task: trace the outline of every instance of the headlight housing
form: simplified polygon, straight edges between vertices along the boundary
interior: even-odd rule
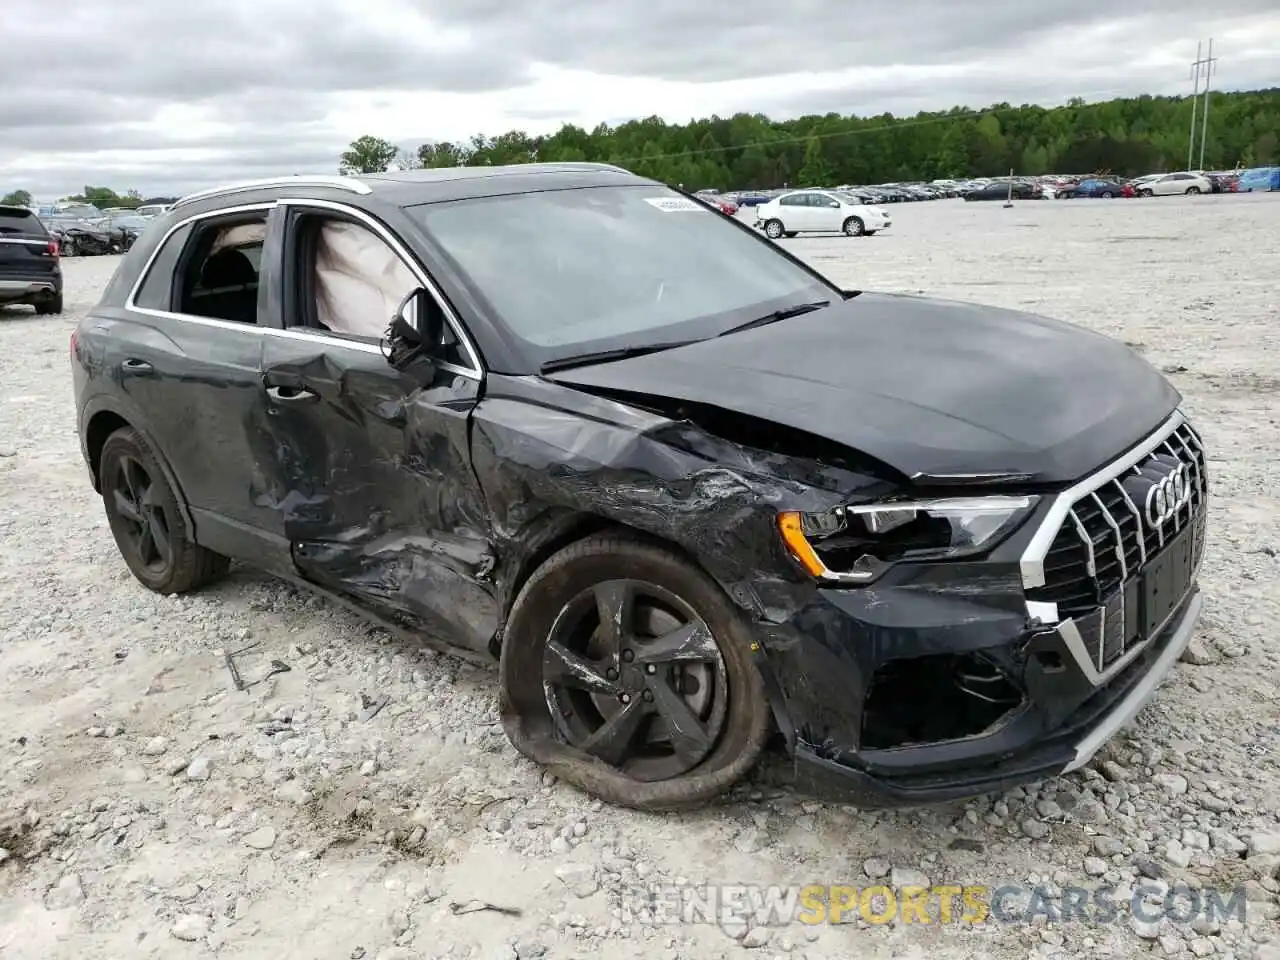
[[[879,577],[892,563],[960,558],[975,555],[993,547],[1033,512],[1040,498],[1035,496],[993,496],[985,497],[890,502],[838,507],[820,514],[789,511],[778,513],[778,530],[790,554],[812,575],[823,580],[852,583],[868,582]]]

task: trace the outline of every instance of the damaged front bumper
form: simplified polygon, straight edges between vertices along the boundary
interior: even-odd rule
[[[806,789],[825,793],[830,787],[864,805],[909,805],[942,802],[989,793],[1079,769],[1143,707],[1181,656],[1195,629],[1203,602],[1197,583],[1206,540],[1207,462],[1196,431],[1178,414],[1126,455],[1076,486],[1043,502],[1032,520],[982,560],[896,566],[881,580],[855,588],[820,587],[782,623],[760,625],[768,669],[776,680],[799,778]]]
[[[1028,782],[1060,775],[1083,767],[1147,703],[1186,649],[1200,615],[1204,598],[1194,589],[1162,632],[1125,669],[1095,689],[1080,675],[1073,676],[1067,653],[1068,643],[1058,629],[1028,633],[1025,641],[1040,641],[1043,653],[1055,640],[1060,648],[1060,675],[1049,680],[1054,695],[1042,701],[1026,699],[984,731],[967,734],[958,728],[956,737],[942,741],[881,749],[844,749],[832,743],[811,743],[798,736],[794,748],[797,781],[802,788],[816,794],[835,795],[868,806],[911,806],[950,801],[1004,791]],[[945,704],[918,702],[933,711],[946,709]]]

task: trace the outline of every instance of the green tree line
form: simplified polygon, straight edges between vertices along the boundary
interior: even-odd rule
[[[673,124],[656,117],[588,130],[568,124],[546,137],[513,130],[496,136],[479,134],[462,143],[432,142],[407,155],[387,140],[368,135],[355,140],[341,158],[342,171],[376,173],[392,165],[438,167],[553,161],[590,161],[617,164],[637,173],[691,189],[769,188],[792,184],[861,184],[1004,175],[1012,169],[1022,175],[1107,172],[1126,176],[1185,169],[1192,110],[1191,97],[1143,96],[1090,103],[1075,98],[1059,108],[999,103],[977,111],[959,107],[902,118],[887,114],[864,117],[831,113],[781,121],[746,113]],[[1208,170],[1280,163],[1280,87],[1258,91],[1212,93],[1203,163]],[[1200,118],[1193,165],[1199,165]]]
[[[172,198],[164,199],[145,199],[137,190],[129,190],[122,194],[118,194],[111,188],[85,185],[81,193],[60,199],[66,202],[92,204],[100,209],[117,208],[133,209],[147,203],[171,202]],[[31,206],[34,202],[32,194],[24,189],[17,189],[0,197],[0,205]]]

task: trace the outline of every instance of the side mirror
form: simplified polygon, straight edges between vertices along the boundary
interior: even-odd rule
[[[440,309],[424,288],[418,287],[412,290],[402,299],[390,321],[386,336],[388,362],[398,369],[403,369],[419,358],[427,357],[441,342],[444,321]]]

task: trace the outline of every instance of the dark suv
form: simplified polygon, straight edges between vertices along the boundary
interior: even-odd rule
[[[750,229],[665,186],[606,165],[553,164],[256,182],[185,197],[141,237],[72,341],[82,451],[123,557],[141,583],[164,594],[195,590],[242,560],[355,607],[386,625],[497,660],[501,719],[516,748],[594,795],[651,809],[705,800],[744,777],[773,735],[802,771],[864,803],[919,803],[981,793],[1078,768],[1145,703],[1185,648],[1202,606],[1195,580],[1205,544],[1206,456],[1168,381],[1121,343],[1064,323],[984,306],[842,290]]]
[[[49,233],[34,211],[23,207],[0,206],[0,308],[12,304],[32,305],[40,315],[58,314],[63,310],[63,282],[58,243]]]

